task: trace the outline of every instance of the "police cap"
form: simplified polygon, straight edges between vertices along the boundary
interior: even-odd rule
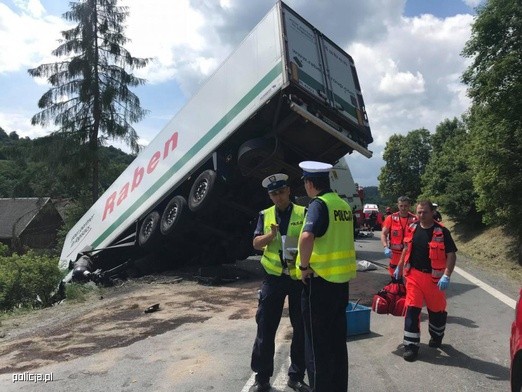
[[[304,161],[299,163],[300,168],[303,170],[303,178],[318,177],[328,177],[331,170],[333,166],[330,164],[321,162],[313,161]]]
[[[288,175],[280,173],[279,173],[268,176],[262,182],[262,186],[268,190],[268,192],[272,192],[285,187],[287,186]]]

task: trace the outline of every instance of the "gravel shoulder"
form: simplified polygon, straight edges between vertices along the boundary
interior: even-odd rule
[[[197,271],[187,270],[148,276],[125,281],[119,286],[92,290],[84,302],[64,302],[53,307],[14,316],[3,320],[0,328],[3,336],[0,340],[0,374],[25,371],[46,365],[96,353],[105,350],[129,345],[144,338],[158,335],[186,324],[203,322],[217,315],[232,318],[253,318],[255,314],[255,300],[260,280],[258,272],[234,266],[226,266],[218,271],[221,275],[235,276],[236,280],[224,286],[207,286],[198,283],[194,276]],[[145,309],[159,303],[159,310],[146,314]]]

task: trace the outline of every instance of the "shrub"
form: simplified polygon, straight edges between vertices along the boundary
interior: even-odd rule
[[[0,256],[0,309],[5,311],[13,309],[15,307],[33,307],[48,306],[52,304],[52,295],[57,288],[62,276],[62,274],[58,267],[58,260],[49,256],[37,255],[31,251],[24,255],[14,254],[10,256]]]
[[[74,302],[84,302],[87,298],[90,293],[94,291],[99,289],[98,287],[92,284],[67,283],[65,287],[67,301]]]
[[[8,246],[2,243],[0,243],[0,257],[7,256],[9,256],[11,253]]]

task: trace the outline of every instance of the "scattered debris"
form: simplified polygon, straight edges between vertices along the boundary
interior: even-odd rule
[[[159,306],[161,306],[158,304],[160,303],[149,306],[144,312],[146,313],[150,313],[155,312],[160,310]]]
[[[357,260],[357,271],[365,271],[376,270],[377,268],[377,266],[373,263],[369,261],[365,260]]]
[[[199,284],[201,284],[209,286],[215,286],[224,284],[231,283],[238,281],[240,278],[236,276],[237,277],[231,277],[211,276],[207,276],[195,275],[194,277]]]

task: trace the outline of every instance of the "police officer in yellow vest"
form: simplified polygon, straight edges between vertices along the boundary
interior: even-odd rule
[[[251,361],[251,369],[256,372],[255,383],[250,389],[251,392],[266,391],[270,390],[269,378],[273,375],[274,367],[275,336],[281,319],[285,298],[288,296],[289,314],[293,332],[290,352],[291,362],[288,372],[288,386],[297,391],[305,392],[312,391],[304,381],[305,365],[304,338],[304,329],[301,308],[301,295],[303,288],[302,282],[297,278],[295,260],[295,255],[298,237],[304,220],[305,208],[294,204],[290,201],[290,189],[287,184],[288,176],[284,174],[278,173],[264,179],[262,184],[267,190],[271,200],[274,205],[260,212],[253,242],[254,249],[263,250],[261,263],[266,273],[260,292],[258,308],[256,315],[257,329],[257,335],[254,343]],[[291,244],[295,247],[293,252],[289,249]]]
[[[320,162],[306,161],[299,164],[302,169],[306,194],[311,198],[300,237],[297,261],[298,273],[305,285],[302,301],[302,309],[305,326],[306,361],[309,380],[314,392],[346,392],[348,388],[348,357],[346,340],[347,332],[346,310],[349,297],[349,280],[356,277],[356,264],[353,231],[353,218],[350,206],[330,189],[329,173],[333,165]]]

